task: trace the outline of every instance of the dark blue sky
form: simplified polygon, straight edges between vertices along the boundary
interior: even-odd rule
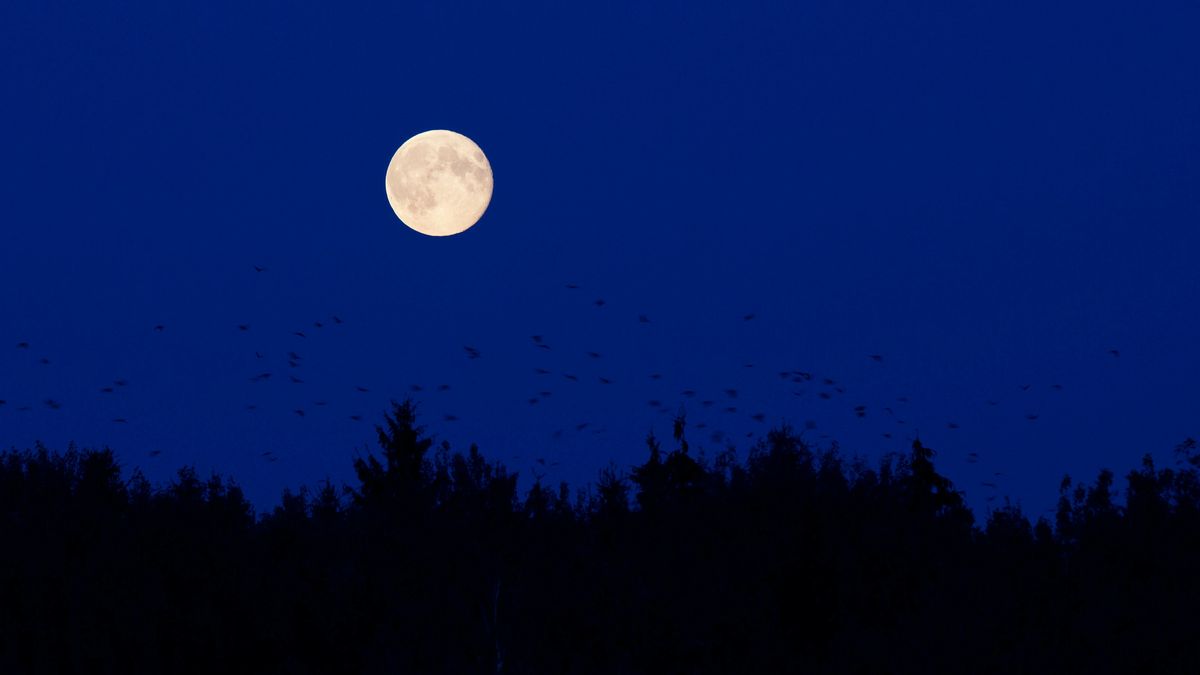
[[[354,451],[374,442],[371,424],[415,383],[428,430],[462,450],[470,442],[529,477],[535,456],[559,463],[547,475],[581,485],[611,460],[623,466],[644,459],[646,431],[669,435],[668,411],[687,403],[693,443],[713,455],[712,430],[724,430],[744,454],[748,433],[788,419],[870,458],[905,449],[914,431],[939,452],[939,466],[982,508],[991,480],[1035,514],[1052,505],[1062,474],[1091,479],[1102,465],[1124,473],[1148,451],[1169,463],[1174,444],[1200,432],[1200,52],[1196,3],[702,3],[320,3],[262,2],[5,3],[0,10],[3,164],[0,172],[0,444],[106,445],[159,481],[183,464],[234,474],[261,507],[274,501],[282,487],[350,479]],[[391,213],[382,183],[390,155],[408,136],[436,127],[462,132],[480,144],[495,170],[495,194],[484,218],[464,235],[440,240],[412,233]],[[845,390],[781,380],[783,370],[807,370]],[[531,335],[542,334],[552,351],[535,349]]]

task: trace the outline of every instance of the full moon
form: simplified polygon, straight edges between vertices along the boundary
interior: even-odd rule
[[[447,130],[430,130],[411,137],[396,150],[387,168],[385,184],[388,200],[397,217],[413,230],[429,236],[446,236],[458,234],[473,226],[488,208],[493,189],[493,176],[489,162],[480,148],[466,136]]]

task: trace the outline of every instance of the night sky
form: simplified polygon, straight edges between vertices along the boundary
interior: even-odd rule
[[[1169,465],[1173,446],[1200,431],[1200,41],[1200,6],[1189,2],[947,3],[828,2],[498,3],[137,2],[122,3],[15,2],[0,6],[0,173],[0,445],[113,447],[124,465],[164,482],[182,465],[233,475],[262,509],[287,486],[352,480],[351,459],[369,447],[389,400],[413,396],[429,433],[463,451],[471,442],[528,478],[584,484],[611,461],[623,468],[644,460],[649,430],[669,442],[671,417],[685,405],[692,447],[711,457],[731,442],[743,458],[751,440],[786,420],[813,442],[870,458],[906,450],[917,432],[977,511],[1015,499],[1034,517],[1053,505],[1063,473],[1090,480],[1105,465],[1123,475],[1148,451]],[[491,206],[475,227],[450,239],[421,236],[396,219],[383,192],[386,164],[404,139],[431,128],[459,131],[484,149],[496,176]]]

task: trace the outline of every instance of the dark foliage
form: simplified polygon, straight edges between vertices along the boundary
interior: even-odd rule
[[[874,467],[831,450],[815,451],[787,427],[771,431],[742,462],[727,450],[709,461],[688,447],[683,417],[674,424],[675,450],[648,437],[649,458],[627,476],[610,466],[594,488],[575,495],[537,483],[521,498],[515,476],[471,447],[465,455],[432,443],[408,402],[396,405],[378,429],[381,454],[356,460],[358,487],[287,491],[272,512],[257,517],[236,484],[218,476],[204,480],[188,468],[157,489],[137,473],[125,481],[112,451],[11,451],[0,455],[0,672],[7,673],[670,673],[1200,673],[1197,608],[1200,595],[1200,460],[1193,441],[1180,445],[1178,467],[1159,470],[1149,458],[1128,475],[1123,505],[1114,500],[1115,475],[1106,471],[1090,486],[1064,479],[1055,523],[1031,520],[1009,504],[978,525],[950,481],[935,471],[934,452],[917,441],[908,456],[890,456]]]

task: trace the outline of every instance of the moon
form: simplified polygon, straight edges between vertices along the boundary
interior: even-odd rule
[[[468,137],[449,130],[430,130],[411,137],[396,150],[387,168],[385,186],[389,202],[397,217],[411,229],[429,236],[448,236],[458,234],[472,227],[481,217],[489,205],[493,189],[493,177],[490,165],[482,150]]]

